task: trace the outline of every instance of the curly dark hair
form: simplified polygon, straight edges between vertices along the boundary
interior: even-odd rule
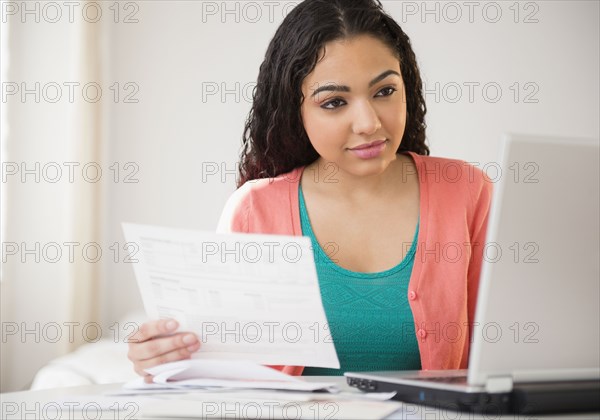
[[[429,149],[425,142],[425,121],[426,107],[422,91],[422,81],[416,59],[409,38],[395,21],[384,11],[380,0],[305,0],[292,9],[277,30],[267,49],[253,93],[253,104],[245,124],[238,181],[238,188],[249,180],[273,177],[314,162],[319,156],[313,147],[304,128],[301,115],[301,108],[304,98],[301,88],[304,80],[315,68],[323,47],[329,42],[365,34],[371,35],[379,39],[393,51],[400,62],[401,73],[405,85],[407,105],[407,123],[398,153],[408,151],[423,155],[429,155]]]

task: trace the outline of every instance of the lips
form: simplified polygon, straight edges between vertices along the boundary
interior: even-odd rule
[[[352,148],[349,150],[362,150],[374,147],[376,147],[386,142],[385,138],[384,140],[379,140],[375,141]]]
[[[387,146],[387,140],[378,140],[369,143],[357,146],[353,148],[348,149],[350,152],[360,159],[369,159],[374,158],[380,155]]]

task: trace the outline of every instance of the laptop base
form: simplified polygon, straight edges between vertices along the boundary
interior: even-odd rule
[[[534,383],[525,383],[516,385],[512,391],[507,393],[465,392],[407,385],[354,377],[347,377],[347,384],[366,392],[397,392],[393,399],[402,402],[429,406],[439,409],[477,413],[492,416],[504,414],[578,413],[585,412],[600,412],[600,381],[578,381]]]

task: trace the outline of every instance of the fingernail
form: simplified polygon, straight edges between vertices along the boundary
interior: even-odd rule
[[[178,324],[174,321],[172,320],[168,322],[167,321],[166,327],[168,330],[172,330],[176,329],[177,325]]]
[[[196,340],[195,336],[190,334],[183,336],[183,342],[186,344],[191,344],[195,342]]]
[[[188,351],[193,352],[195,352],[197,350],[196,345],[192,345],[192,346],[187,347]]]

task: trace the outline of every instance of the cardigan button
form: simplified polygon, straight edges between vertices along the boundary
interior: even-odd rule
[[[427,331],[423,329],[419,329],[417,332],[417,334],[420,336],[418,337],[425,338],[427,335]]]
[[[418,297],[417,296],[416,292],[412,291],[411,290],[408,294],[409,301],[410,300],[414,300]]]

